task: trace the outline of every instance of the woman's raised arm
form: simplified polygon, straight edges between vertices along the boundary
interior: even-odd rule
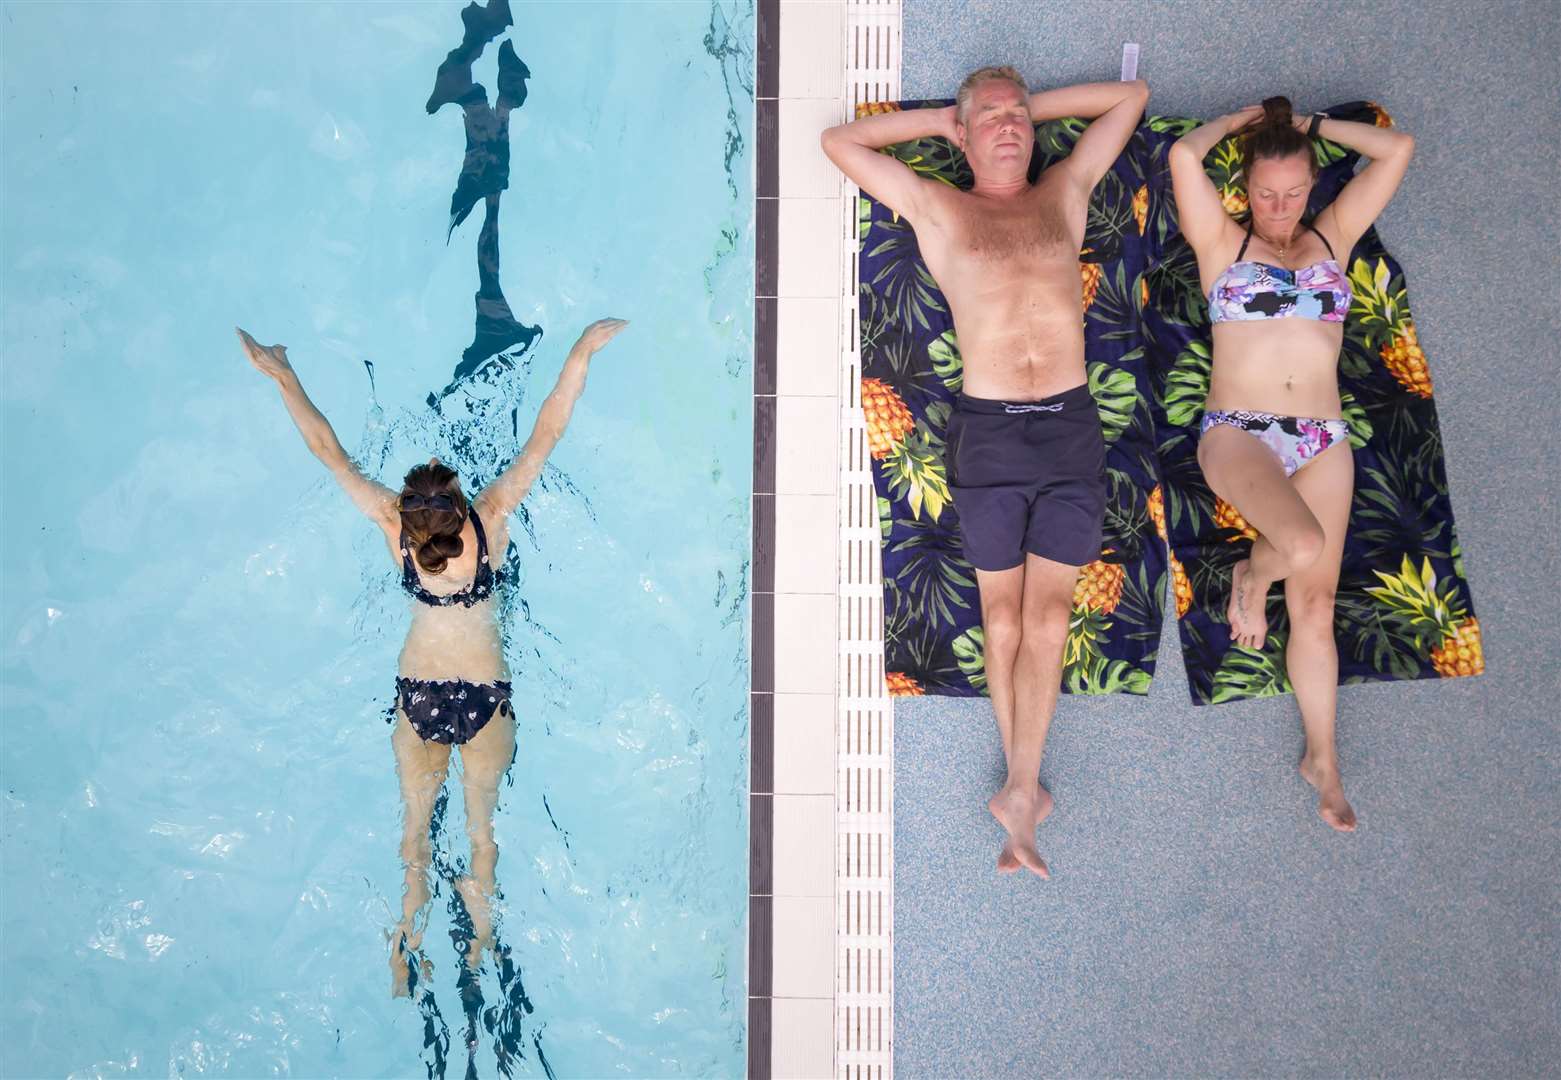
[[[1415,145],[1413,137],[1405,133],[1377,127],[1370,124],[1326,118],[1321,121],[1317,132],[1319,136],[1358,152],[1368,159],[1368,164],[1347,183],[1332,203],[1317,215],[1316,225],[1333,232],[1340,254],[1346,254],[1373,223],[1396,192],[1406,173]],[[1312,118],[1304,116],[1295,118],[1296,127],[1305,131]]]
[[[593,323],[584,330],[580,338],[570,350],[555,386],[543,403],[531,434],[524,446],[501,475],[485,488],[477,498],[496,517],[505,518],[518,507],[539,475],[548,457],[562,436],[572,414],[574,406],[584,389],[590,359],[628,324],[626,320],[607,318]]]
[[[246,356],[253,366],[276,382],[285,405],[310,451],[327,467],[358,508],[383,528],[391,528],[397,519],[396,494],[384,486],[364,476],[347,455],[330,424],[309,399],[288,359],[284,345],[262,346],[244,330],[235,327]]]
[[[1195,252],[1202,254],[1211,250],[1232,223],[1222,203],[1219,193],[1203,168],[1203,159],[1223,138],[1264,114],[1261,106],[1250,106],[1241,110],[1209,121],[1180,138],[1170,149],[1169,160],[1180,230]]]

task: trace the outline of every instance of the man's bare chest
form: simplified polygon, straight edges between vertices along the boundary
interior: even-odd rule
[[[1076,258],[1083,221],[1071,222],[1068,208],[1037,191],[1011,202],[995,205],[988,201],[969,197],[951,200],[938,246],[948,268],[976,269]]]

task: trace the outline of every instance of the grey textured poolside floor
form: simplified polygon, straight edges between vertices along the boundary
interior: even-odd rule
[[[1059,804],[1041,839],[1055,879],[999,878],[991,871],[1000,836],[983,805],[1000,778],[995,730],[987,703],[932,698],[899,703],[896,715],[896,1064],[901,1077],[1072,1075],[1555,1075],[1561,1055],[1557,1016],[1561,817],[1555,736],[1561,656],[1556,434],[1560,266],[1556,182],[1561,131],[1561,17],[1551,5],[1101,3],[952,4],[905,0],[905,96],[949,96],[963,72],[989,62],[1014,62],[1036,86],[1116,77],[1121,42],[1140,41],[1156,113],[1213,115],[1280,91],[1305,109],[1364,97],[1381,102],[1419,140],[1416,163],[1380,228],[1402,263],[1436,385],[1455,509],[1488,656],[1482,679],[1348,688],[1341,696],[1340,749],[1361,832],[1337,837],[1316,818],[1309,790],[1293,771],[1303,745],[1292,699],[1194,710],[1189,703],[1172,623],[1166,625],[1152,697],[1063,701],[1042,771]]]

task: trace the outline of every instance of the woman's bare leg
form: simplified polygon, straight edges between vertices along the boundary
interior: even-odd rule
[[[1324,528],[1288,479],[1274,453],[1255,436],[1229,425],[1216,425],[1200,438],[1198,461],[1212,490],[1235,507],[1259,534],[1248,559],[1238,562],[1233,569],[1232,596],[1227,612],[1233,644],[1260,649],[1266,637],[1265,601],[1271,585],[1309,566],[1319,558],[1325,543]]]
[[[424,910],[431,896],[428,879],[431,857],[430,824],[434,805],[447,773],[450,751],[449,746],[422,740],[398,706],[392,740],[403,802],[403,825],[400,852],[405,874],[401,920],[392,931],[390,958],[393,996],[405,996],[409,991],[406,953],[416,950],[420,945],[423,926],[418,917]]]
[[[1343,793],[1335,743],[1338,657],[1334,628],[1334,601],[1353,492],[1353,459],[1347,442],[1330,448],[1295,474],[1292,484],[1322,524],[1327,540],[1322,554],[1312,565],[1289,576],[1285,583],[1285,598],[1291,626],[1286,662],[1301,712],[1307,747],[1299,767],[1302,776],[1318,791],[1318,813],[1333,829],[1353,832],[1357,818]]]
[[[499,785],[513,758],[516,744],[514,714],[509,708],[496,711],[482,729],[460,748],[468,836],[471,844],[470,874],[461,876],[456,882],[472,920],[476,937],[467,956],[468,965],[475,968],[480,964],[481,954],[491,943],[493,934],[491,903],[496,891],[496,862],[498,853],[493,832],[493,818],[497,802]]]

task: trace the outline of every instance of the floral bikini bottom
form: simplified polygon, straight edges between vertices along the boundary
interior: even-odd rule
[[[495,713],[501,716],[509,716],[512,685],[508,680],[476,685],[462,680],[418,680],[405,677],[396,677],[397,704],[415,731],[425,741],[458,745],[466,743],[484,727]],[[386,721],[394,723],[396,709],[392,706]]]
[[[1313,419],[1239,410],[1205,412],[1200,433],[1207,433],[1212,426],[1231,425],[1254,436],[1275,454],[1288,477],[1293,475],[1308,462],[1333,445],[1348,438],[1349,430],[1347,423],[1341,419]]]

